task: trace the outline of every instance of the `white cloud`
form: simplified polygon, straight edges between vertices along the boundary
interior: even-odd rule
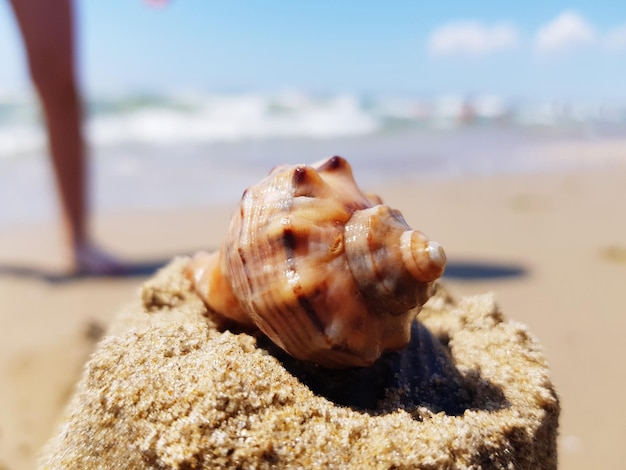
[[[614,51],[626,51],[626,24],[612,30],[607,33],[604,39],[604,44],[607,49]]]
[[[517,46],[519,42],[519,36],[517,30],[509,24],[497,24],[490,27],[474,21],[461,21],[446,24],[437,29],[431,34],[428,47],[430,54],[434,56],[482,56]]]
[[[540,29],[535,36],[535,47],[538,52],[555,52],[569,50],[577,46],[585,45],[593,43],[596,39],[596,35],[592,26],[581,16],[575,12],[569,11],[565,11],[552,21]]]

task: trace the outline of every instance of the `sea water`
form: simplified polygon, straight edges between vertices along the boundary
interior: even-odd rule
[[[342,155],[350,161],[360,185],[368,188],[398,179],[418,183],[425,180],[516,172],[540,171],[576,162],[553,161],[534,150],[544,143],[626,136],[626,107],[616,104],[513,101],[493,96],[395,97],[346,94],[323,95],[290,91],[279,93],[249,93],[213,94],[194,92],[170,94],[129,93],[91,98],[86,102],[85,130],[90,158],[90,195],[96,211],[109,211],[175,208],[237,202],[244,187],[263,177],[274,166],[281,163],[311,163],[332,155]],[[56,204],[54,186],[46,154],[46,140],[37,103],[32,96],[0,96],[0,226],[55,218]]]

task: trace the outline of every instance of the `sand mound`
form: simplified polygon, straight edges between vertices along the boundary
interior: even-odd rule
[[[88,363],[56,436],[47,445],[40,463],[42,468],[75,469],[110,468],[294,468],[487,468],[556,469],[556,442],[559,406],[540,347],[524,326],[504,319],[489,294],[455,301],[441,289],[425,307],[414,326],[413,340],[407,350],[387,355],[371,368],[332,372],[295,362],[276,350],[261,337],[217,331],[204,314],[205,308],[181,273],[187,259],[177,259],[144,285],[140,299],[124,308]]]

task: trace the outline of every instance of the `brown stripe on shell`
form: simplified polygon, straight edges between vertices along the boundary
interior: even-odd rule
[[[324,334],[325,327],[317,315],[316,311],[313,305],[308,297],[304,294],[297,294],[297,299],[300,306],[316,329],[321,333]]]
[[[312,306],[307,307],[308,300],[304,294],[299,294],[298,291],[303,290],[299,284],[293,288],[294,296],[298,303],[291,306],[285,305],[280,305],[269,291],[261,300],[265,307],[259,309],[255,304],[253,308],[255,313],[266,326],[266,333],[273,334],[275,338],[280,338],[288,349],[307,349],[307,345],[311,344],[315,333],[324,331],[323,325],[312,310]],[[280,240],[285,250],[285,269],[295,273],[297,270],[294,253],[298,245],[298,237],[296,231],[291,226],[287,226],[283,230]],[[302,310],[306,312],[306,316],[301,316]],[[273,278],[268,282],[275,282]],[[314,329],[312,332],[311,325]]]
[[[302,315],[302,310],[304,310],[300,304],[279,305],[275,302],[266,302],[264,311],[257,310],[257,314],[264,322],[266,326],[271,331],[265,331],[266,334],[273,332],[275,336],[286,350],[292,354],[305,352],[307,355],[312,352],[311,345],[315,344],[314,338],[318,330],[316,325],[307,320],[308,316]]]
[[[264,323],[267,329],[273,332],[275,338],[279,338],[282,343],[288,347],[290,343],[293,344],[308,344],[311,337],[305,323],[298,310],[297,305],[290,306],[286,304],[281,305],[272,298],[270,293],[267,298],[262,299],[265,308],[260,309],[255,307],[255,313]],[[270,336],[270,331],[263,331]]]
[[[308,344],[310,337],[297,310],[293,310],[286,305],[281,306],[271,294],[265,301],[267,311],[261,314],[262,309],[257,309],[257,314],[262,318],[267,327],[273,330],[276,338],[289,338],[299,344]],[[281,260],[275,260],[280,263],[285,263],[285,269],[293,272],[297,271],[295,260],[295,251],[298,245],[298,239],[297,232],[291,225],[287,225],[283,230],[280,242],[285,250],[285,257]],[[295,193],[298,189],[304,189],[310,179],[309,170],[313,170],[305,165],[299,165],[293,169],[290,183]],[[284,209],[287,214],[287,218],[290,222],[294,203],[294,199],[288,199],[288,204]],[[272,278],[269,282],[276,282]]]
[[[295,251],[297,244],[297,238],[294,230],[290,227],[286,227],[283,232],[282,241],[284,247],[287,252],[287,260],[293,259],[293,252]]]
[[[304,323],[295,304],[291,306],[277,302],[271,291],[266,291],[263,296],[259,301],[263,303],[263,308],[259,308],[256,304],[253,306],[255,315],[265,324],[266,331],[263,332],[269,336],[273,333],[275,338],[291,338],[293,342],[301,344],[308,344],[310,341],[310,335],[306,334],[308,332]]]

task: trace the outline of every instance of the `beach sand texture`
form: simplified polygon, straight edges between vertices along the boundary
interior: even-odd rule
[[[560,469],[621,468],[620,448],[626,437],[623,417],[626,413],[626,396],[618,392],[626,385],[626,371],[620,351],[626,320],[623,288],[626,277],[626,172],[623,159],[626,147],[620,147],[621,163],[595,170],[485,177],[418,183],[402,180],[391,186],[366,188],[381,194],[387,203],[402,210],[410,226],[421,229],[445,247],[450,263],[443,283],[458,297],[493,291],[507,318],[526,324],[542,344],[561,403],[558,444]],[[135,295],[143,277],[73,279],[55,275],[62,263],[61,239],[50,223],[0,230],[0,469],[33,469],[40,448],[54,432],[60,415],[102,330],[112,323],[116,311]],[[170,211],[99,214],[94,231],[113,250],[128,260],[151,264],[164,263],[173,256],[220,245],[233,206]],[[578,158],[576,148],[563,158]],[[602,148],[597,148],[593,158],[602,158]]]
[[[353,386],[358,405],[352,406],[350,394],[341,393],[341,403],[315,392],[265,349],[258,347],[252,335],[218,331],[205,316],[206,310],[182,272],[189,259],[177,259],[144,285],[140,299],[123,309],[89,362],[57,435],[48,446],[41,468],[70,469],[109,468],[269,468],[273,467],[334,468],[486,468],[556,469],[556,445],[559,405],[540,346],[524,326],[505,320],[489,295],[453,301],[441,288],[419,316],[434,336],[416,324],[410,348],[385,359],[391,363],[388,375],[378,369],[370,378],[361,370],[341,376],[336,372],[313,370],[320,381],[341,381]]]

